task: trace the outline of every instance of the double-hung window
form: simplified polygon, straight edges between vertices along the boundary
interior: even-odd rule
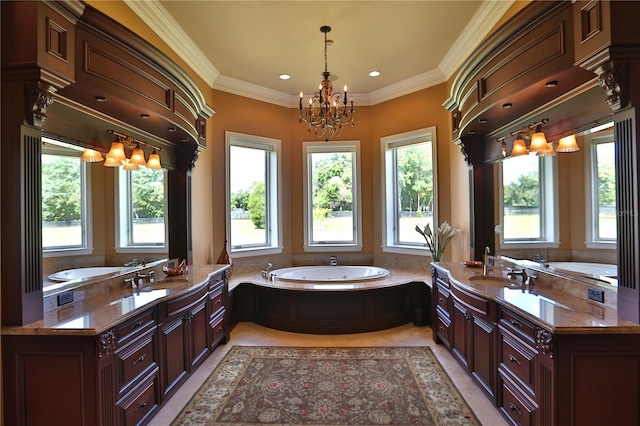
[[[362,249],[360,201],[360,158],[359,141],[331,141],[327,142],[303,142],[304,159],[303,164],[305,181],[304,190],[304,198],[305,230],[304,247],[306,251],[357,251]]]
[[[88,254],[92,252],[92,241],[89,191],[90,183],[90,171],[85,163],[81,161],[82,150],[77,147],[43,137],[42,166],[42,245],[44,257],[62,256],[72,254]]]
[[[118,191],[116,206],[116,251],[121,253],[134,252],[163,253],[167,251],[167,234],[168,228],[165,220],[166,216],[166,196],[165,171],[141,167],[136,170],[126,170],[118,168],[116,174],[116,187]]]
[[[558,216],[556,207],[557,203],[557,194],[554,176],[556,175],[556,163],[553,156],[537,156],[533,154],[507,158],[500,163],[500,178],[501,246],[505,248],[550,246],[554,247],[558,246],[557,229]]]
[[[586,244],[588,248],[616,248],[617,237],[616,220],[616,203],[615,156],[615,146],[613,138],[613,132],[609,131],[585,135],[585,155],[586,187]]]
[[[383,250],[388,252],[409,253],[419,250],[426,250],[424,238],[415,229],[417,225],[422,229],[428,224],[434,229],[436,206],[436,131],[435,126],[386,137],[381,139],[383,164],[383,199],[384,205],[383,228]]]
[[[237,257],[278,253],[282,252],[281,217],[279,210],[279,174],[280,140],[226,131],[226,168],[228,172],[226,177],[227,229],[227,236],[232,254]]]

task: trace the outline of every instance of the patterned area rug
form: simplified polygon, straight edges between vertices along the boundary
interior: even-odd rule
[[[323,348],[276,347],[252,347],[234,346],[174,421],[173,425],[310,425],[476,425],[480,424],[431,351],[429,347]]]

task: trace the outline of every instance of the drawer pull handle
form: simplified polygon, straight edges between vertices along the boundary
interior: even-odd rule
[[[134,413],[136,413],[140,410],[145,408],[147,404],[147,400],[144,400],[143,402],[138,405],[138,406],[134,411]]]
[[[134,361],[132,365],[134,366],[139,363],[144,361],[146,357],[146,355],[142,355]]]
[[[131,329],[134,330],[142,326],[143,324],[142,320],[137,322],[131,325]]]
[[[220,304],[223,302],[219,299],[218,298],[215,302],[215,304]]]
[[[522,365],[520,361],[515,357],[512,355],[510,355],[509,358],[510,362],[515,363],[519,366],[521,366]]]
[[[223,327],[221,326],[217,328],[216,331],[217,332],[223,331]]]
[[[445,303],[445,300],[441,297],[437,300],[439,300],[439,303]]]
[[[516,406],[511,403],[510,402],[510,407],[511,411],[515,411],[519,416],[522,416],[522,412]]]
[[[512,319],[511,322],[512,325],[518,328],[522,329],[523,327],[523,325],[519,322],[515,320]]]

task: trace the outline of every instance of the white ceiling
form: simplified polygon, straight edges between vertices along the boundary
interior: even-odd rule
[[[324,66],[324,36],[320,29],[324,24],[333,27],[327,37],[335,42],[328,47],[328,70],[339,78],[334,83],[334,89],[341,91],[345,82],[358,105],[371,105],[446,81],[477,46],[511,5],[513,0],[436,1],[432,0],[398,1],[293,1],[125,0],[132,10],[137,14],[212,87],[244,96],[289,107],[296,106],[300,90],[308,94],[317,89]],[[374,78],[367,76],[371,70],[380,70],[381,76]],[[291,74],[291,80],[283,81],[277,77],[282,73]]]

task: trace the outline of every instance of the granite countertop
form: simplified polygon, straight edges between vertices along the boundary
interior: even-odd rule
[[[424,282],[429,285],[431,284],[431,278],[429,273],[413,272],[408,272],[404,270],[391,268],[384,268],[390,272],[387,277],[357,281],[319,283],[292,281],[283,280],[276,277],[274,281],[268,280],[262,277],[259,272],[239,271],[234,272],[230,278],[229,289],[231,291],[240,284],[245,283],[278,289],[295,290],[306,291],[310,290],[319,291],[345,291],[364,290],[376,288],[390,287],[415,282]]]
[[[618,318],[617,310],[587,299],[568,294],[548,287],[543,284],[536,284],[536,279],[528,291],[520,285],[520,277],[515,286],[506,281],[504,286],[485,285],[482,281],[483,271],[482,267],[469,267],[457,262],[439,262],[433,266],[447,272],[452,284],[466,291],[491,300],[512,310],[538,325],[556,334],[598,334],[602,333],[613,334],[627,334],[640,333],[640,324],[635,323]],[[506,278],[502,271],[492,270],[486,278],[496,277],[500,279]],[[510,282],[516,283],[516,279]]]
[[[180,296],[191,290],[205,286],[211,276],[228,268],[230,265],[190,265],[186,274],[182,276],[168,276],[162,273],[156,275],[155,281],[140,288],[133,290],[122,285],[98,295],[66,305],[54,310],[45,313],[43,319],[24,326],[2,326],[2,335],[97,335],[125,320],[157,304]]]

